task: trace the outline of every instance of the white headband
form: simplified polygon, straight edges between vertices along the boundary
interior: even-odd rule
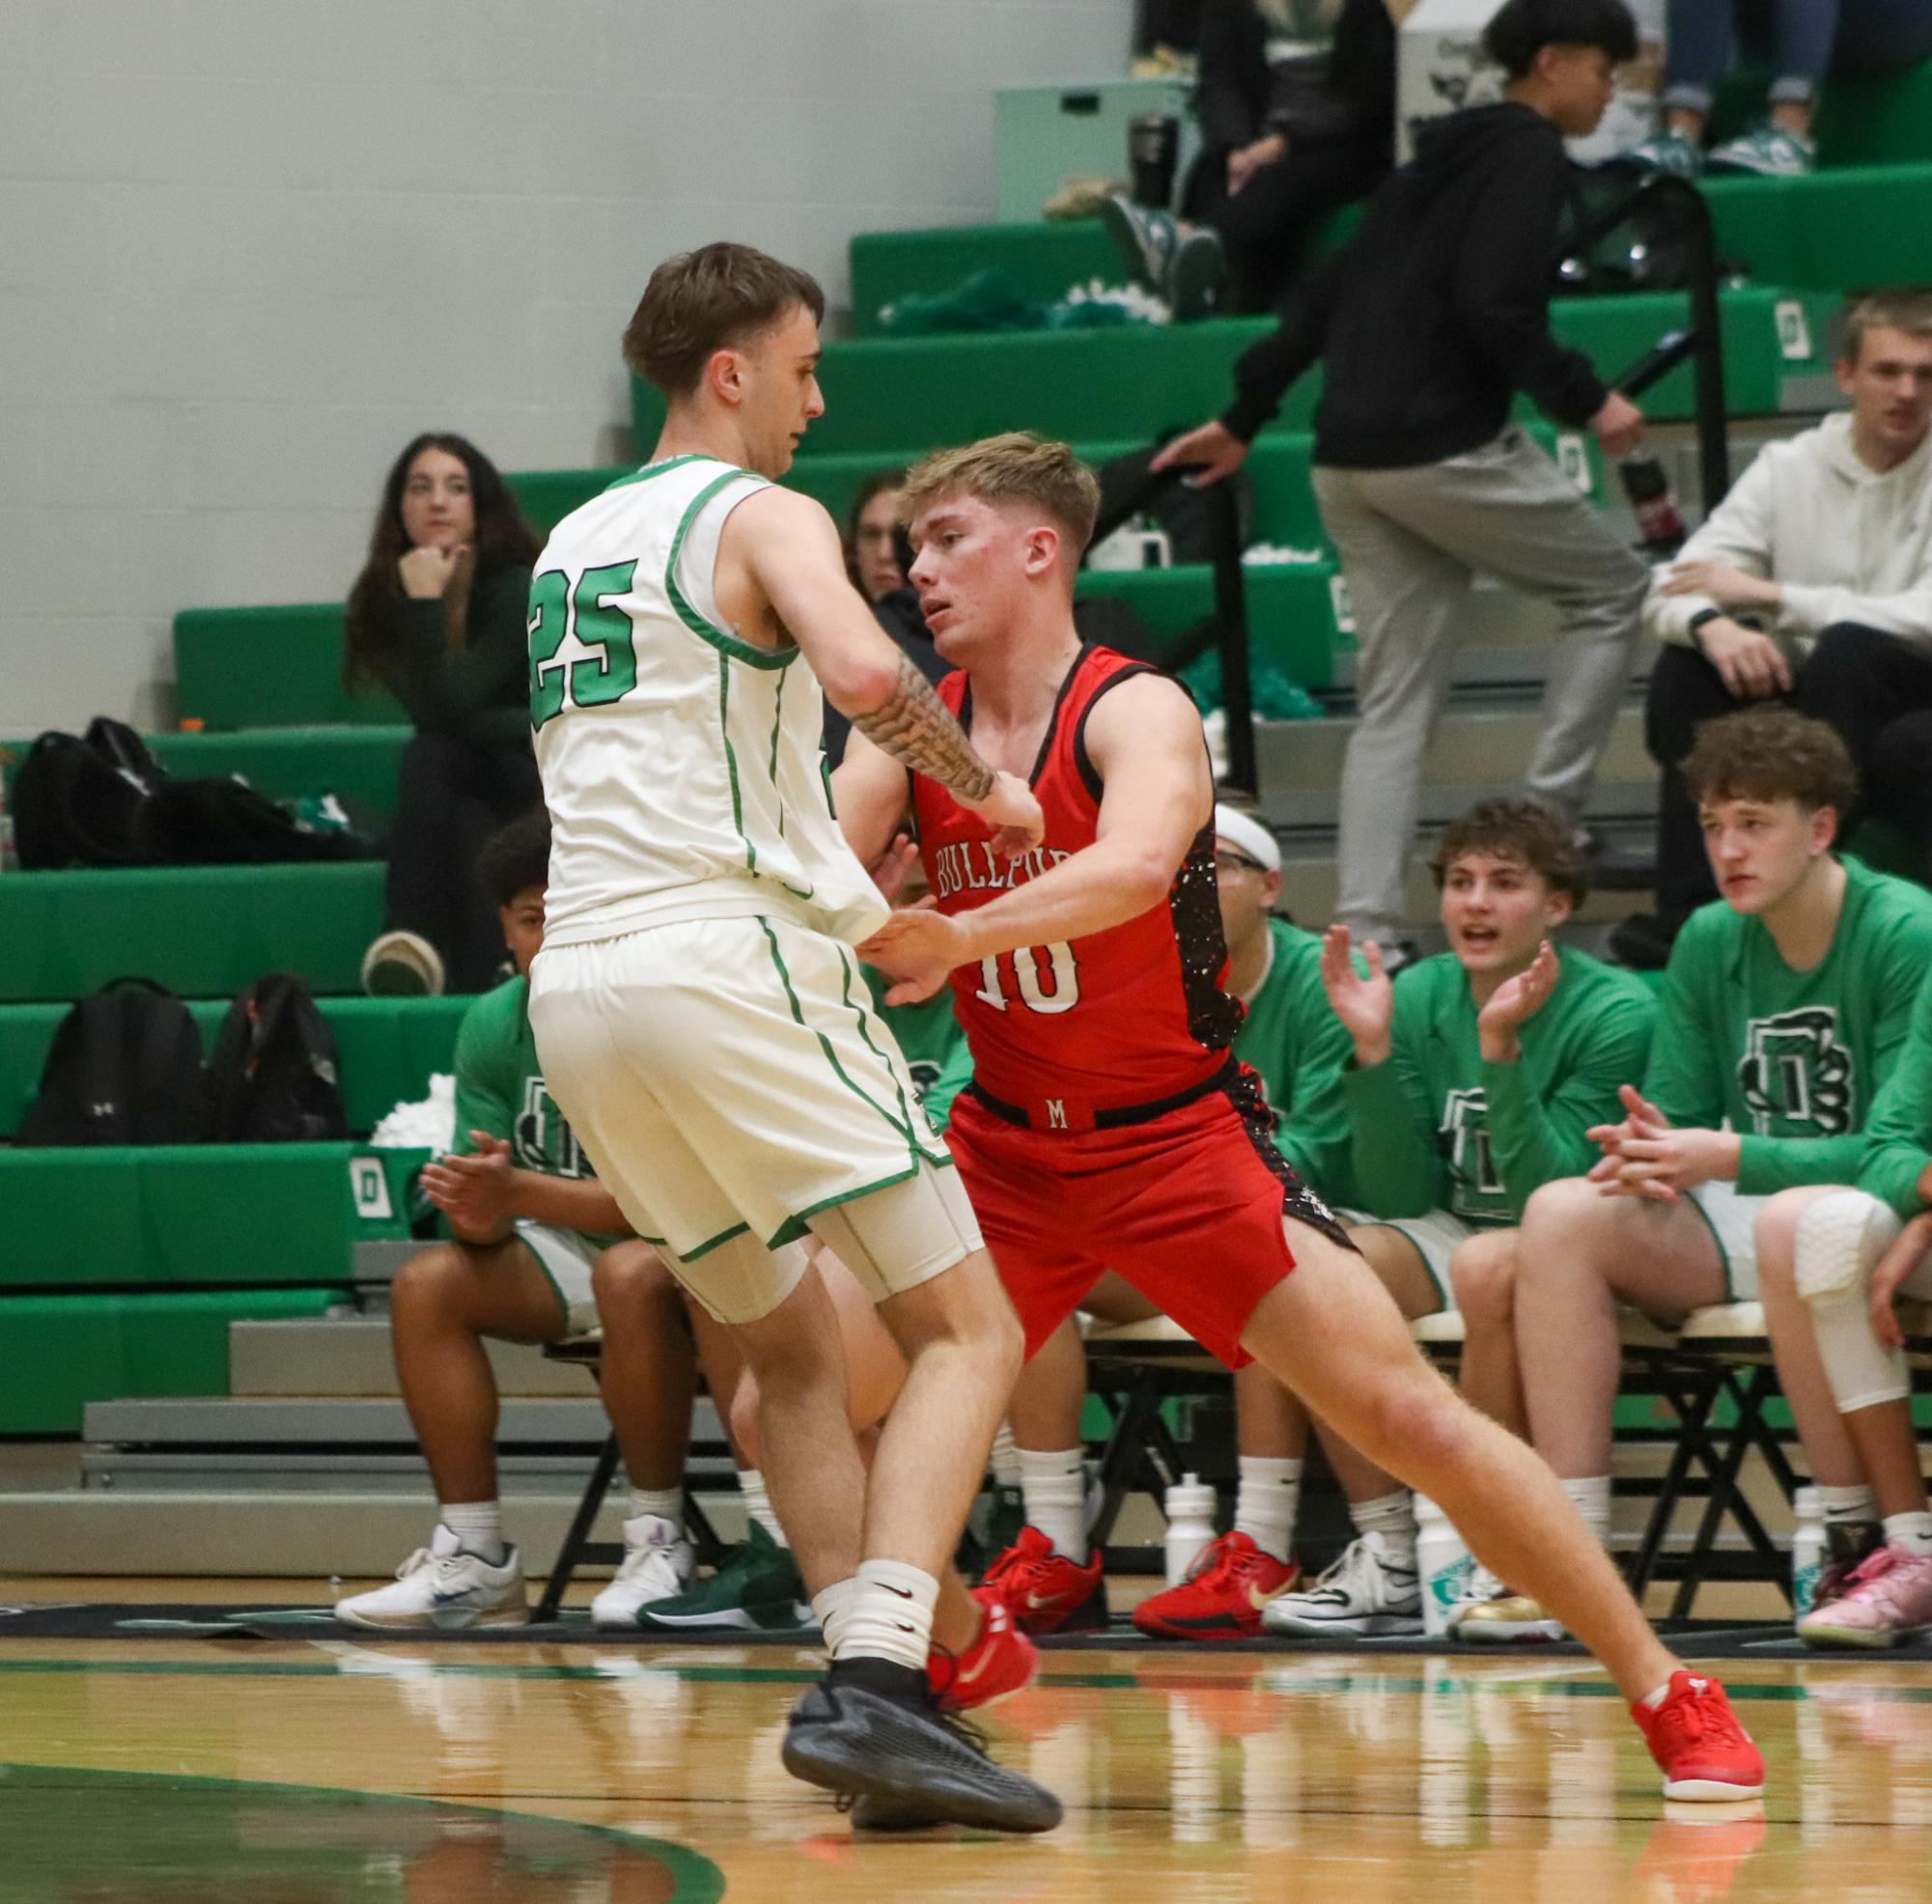
[[[1228,806],[1218,804],[1215,809],[1214,824],[1217,838],[1230,843],[1266,870],[1279,872],[1281,865],[1281,856],[1278,843],[1269,829],[1256,820]]]

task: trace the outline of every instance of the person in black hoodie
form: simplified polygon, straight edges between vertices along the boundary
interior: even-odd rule
[[[1424,124],[1413,158],[1376,190],[1356,239],[1302,282],[1275,331],[1253,345],[1237,366],[1237,398],[1220,418],[1175,438],[1155,464],[1200,463],[1207,483],[1232,473],[1293,382],[1320,359],[1326,379],[1315,421],[1314,491],[1346,574],[1357,630],[1358,724],[1348,750],[1341,788],[1338,917],[1357,938],[1394,948],[1403,912],[1403,866],[1416,819],[1424,747],[1450,676],[1452,623],[1477,569],[1555,602],[1565,628],[1546,689],[1543,730],[1527,776],[1527,790],[1575,826],[1586,799],[1601,747],[1631,679],[1648,572],[1510,417],[1519,391],[1564,426],[1594,429],[1608,455],[1625,456],[1641,434],[1641,411],[1606,386],[1587,359],[1552,337],[1548,316],[1569,165],[1562,139],[1593,131],[1611,97],[1613,68],[1636,52],[1635,26],[1622,0],[1508,0],[1485,29],[1485,46],[1509,76],[1506,99]]]

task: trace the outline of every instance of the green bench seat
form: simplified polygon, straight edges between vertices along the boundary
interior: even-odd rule
[[[148,1396],[226,1394],[230,1389],[229,1329],[237,1321],[301,1319],[322,1315],[349,1293],[346,1287],[97,1295],[0,1296],[0,1436],[72,1436],[81,1432],[83,1411],[89,1402]]]
[[[834,341],[826,348],[820,374],[827,406],[801,447],[799,462],[824,455],[873,452],[884,459],[1022,427],[1074,440],[1148,440],[1163,429],[1193,424],[1224,408],[1231,396],[1233,364],[1243,349],[1270,327],[1266,320],[1224,320],[1192,324],[1105,330]],[[1722,293],[1729,407],[1734,416],[1777,413],[1788,379],[1828,369],[1821,355],[1793,360],[1781,350],[1777,310],[1793,293],[1775,286],[1749,285]],[[1686,318],[1686,298],[1675,293],[1559,300],[1554,310],[1554,328],[1565,341],[1586,351],[1608,376],[1620,374]],[[1688,418],[1693,409],[1691,374],[1685,367],[1648,392],[1644,406],[1659,420]],[[632,379],[634,438],[646,455],[662,423],[662,400],[649,386]],[[1318,392],[1317,376],[1300,381],[1271,430],[1306,430]],[[1822,326],[1835,300],[1812,293],[1814,345],[1823,350]]]
[[[424,1098],[432,1073],[452,1071],[458,1027],[472,999],[455,996],[438,998],[324,998],[318,1002],[337,1043],[342,1086],[350,1132],[366,1134],[396,1103]],[[0,1137],[12,1136],[34,1097],[52,1039],[69,1007],[61,1003],[0,1005]],[[210,1054],[229,1001],[205,998],[188,1002]]]
[[[71,1000],[124,974],[147,976],[186,997],[226,997],[271,969],[294,970],[320,994],[359,993],[362,953],[381,927],[383,867],[378,861],[334,864],[10,874],[0,881],[0,1003]]]

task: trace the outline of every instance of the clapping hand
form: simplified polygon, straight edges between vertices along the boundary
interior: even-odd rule
[[[498,1232],[515,1215],[512,1205],[514,1190],[511,1144],[479,1130],[469,1133],[475,1148],[472,1154],[444,1156],[424,1166],[420,1179],[432,1203],[449,1217],[455,1228],[478,1237]]]
[[[1477,1016],[1480,1053],[1488,1061],[1514,1062],[1520,1057],[1519,1030],[1547,1004],[1561,975],[1560,962],[1551,942],[1545,938],[1529,967],[1502,982]]]
[[[1700,1183],[1735,1176],[1740,1143],[1735,1134],[1697,1129],[1678,1130],[1634,1087],[1626,1084],[1619,1092],[1628,1115],[1620,1124],[1593,1128],[1587,1134],[1606,1153],[1588,1176],[1608,1193],[1673,1203]]]
[[[1355,1041],[1357,1064],[1365,1069],[1385,1062],[1389,1055],[1394,1003],[1392,982],[1384,969],[1380,946],[1370,939],[1363,948],[1367,973],[1359,971],[1353,956],[1352,935],[1346,925],[1331,925],[1323,938],[1321,977],[1331,1007]]]

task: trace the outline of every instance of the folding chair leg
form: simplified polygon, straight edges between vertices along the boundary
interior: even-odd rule
[[[1640,1601],[1650,1582],[1685,1489],[1693,1460],[1703,1454],[1709,1466],[1707,1424],[1722,1388],[1716,1381],[1701,1381],[1690,1391],[1660,1379],[1658,1388],[1679,1417],[1680,1431],[1643,1533],[1626,1575],[1631,1593]]]
[[[607,1438],[561,1547],[534,1618],[540,1625],[555,1620],[566,1592],[589,1540],[590,1533],[621,1460],[616,1436]]]
[[[1735,1398],[1739,1418],[1726,1437],[1722,1459],[1711,1471],[1709,1496],[1670,1610],[1672,1619],[1688,1619],[1702,1582],[1705,1563],[1713,1551],[1723,1520],[1728,1513],[1757,1551],[1778,1552],[1739,1491],[1738,1479],[1745,1459],[1762,1430],[1762,1405],[1770,1379],[1767,1369],[1753,1367],[1743,1384],[1727,1371],[1722,1386]]]

